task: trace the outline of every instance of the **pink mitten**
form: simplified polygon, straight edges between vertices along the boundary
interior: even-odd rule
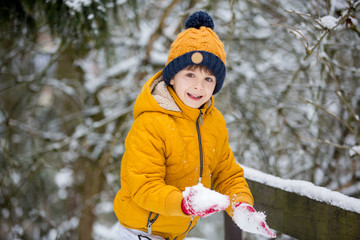
[[[203,217],[205,217],[215,212],[223,210],[227,208],[230,204],[230,200],[227,195],[223,195],[215,191],[205,188],[201,183],[192,187],[187,187],[183,193],[183,198],[181,206],[184,213],[188,215],[193,215]]]
[[[275,238],[276,234],[270,230],[270,229],[265,221],[266,217],[266,215],[265,214],[261,212],[257,212],[252,206],[246,203],[239,203],[232,209],[234,209],[233,214],[234,214],[233,219],[236,224],[244,231],[257,234],[261,234],[262,235],[269,238]]]

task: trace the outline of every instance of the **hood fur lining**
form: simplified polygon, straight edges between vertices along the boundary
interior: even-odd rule
[[[174,111],[178,112],[182,111],[180,109],[172,97],[170,93],[167,88],[167,86],[163,79],[162,74],[159,78],[155,79],[153,83],[151,84],[150,88],[152,95],[159,105],[166,110]]]

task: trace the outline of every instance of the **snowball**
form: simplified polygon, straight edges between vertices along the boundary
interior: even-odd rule
[[[248,211],[246,207],[237,207],[236,209],[235,207],[233,219],[234,221],[238,226],[240,228],[244,231],[257,234],[261,233],[258,228],[260,227],[263,221],[264,223],[266,219],[266,215],[262,212],[252,212]]]
[[[258,212],[250,205],[246,203],[242,203],[234,209],[233,215],[233,219],[236,224],[244,231],[257,234],[270,238],[275,238],[276,234],[270,230],[270,229],[266,223],[266,215],[262,212]]]
[[[224,209],[228,207],[230,203],[228,196],[226,195],[221,194],[213,190],[204,187],[203,184],[200,183],[192,187],[186,187],[184,192],[183,193],[183,197],[186,198],[190,196],[192,200],[191,205],[193,209],[194,210],[198,212],[204,211],[214,206],[214,210],[219,210]]]

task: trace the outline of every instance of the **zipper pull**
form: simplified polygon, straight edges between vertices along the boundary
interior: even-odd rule
[[[202,116],[203,114],[200,109],[199,121],[200,119],[200,125],[203,125],[203,119]]]
[[[147,226],[148,230],[148,234],[152,234],[151,225],[152,224],[148,224]]]

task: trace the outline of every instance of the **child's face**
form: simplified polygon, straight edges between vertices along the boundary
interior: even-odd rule
[[[195,108],[199,108],[210,99],[215,88],[216,84],[216,77],[212,74],[198,68],[192,70],[185,68],[179,72],[171,79],[170,83],[173,87],[173,88],[177,95],[184,104],[190,107]]]

